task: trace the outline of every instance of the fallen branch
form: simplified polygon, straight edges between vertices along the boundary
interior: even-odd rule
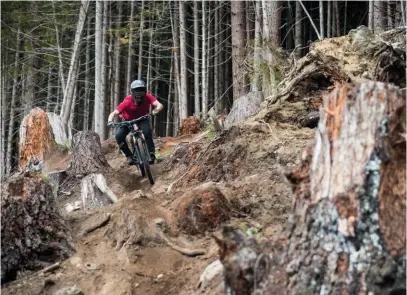
[[[107,214],[103,219],[82,231],[82,232],[78,235],[82,237],[97,229],[106,225],[110,220],[110,214]]]
[[[193,257],[206,254],[206,251],[203,249],[188,249],[180,247],[169,241],[169,239],[162,234],[161,233],[161,237],[167,244],[167,245],[176,251],[180,253],[189,257]]]

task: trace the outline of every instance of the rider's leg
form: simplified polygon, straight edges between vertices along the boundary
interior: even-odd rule
[[[148,120],[144,120],[140,122],[139,126],[143,133],[145,138],[148,150],[149,151],[152,162],[153,163],[154,163],[155,157],[155,147],[154,143],[153,138],[151,127]]]
[[[129,128],[125,126],[122,126],[117,129],[115,137],[120,149],[124,154],[126,157],[131,159],[132,157],[132,153],[130,150],[126,141],[126,137],[129,132],[130,132]]]

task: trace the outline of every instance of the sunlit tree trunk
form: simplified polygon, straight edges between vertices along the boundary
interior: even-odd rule
[[[301,59],[302,55],[302,48],[301,50],[302,44],[303,35],[302,32],[302,19],[303,15],[302,8],[299,2],[297,1],[296,0],[295,13],[296,11],[295,24],[295,39],[296,57]],[[330,6],[330,2],[328,2],[328,9],[329,9]],[[328,11],[328,24],[329,22],[329,10]],[[328,30],[328,38],[329,36],[329,28]]]
[[[368,28],[373,31],[374,29],[374,0],[369,0],[369,4],[368,21]]]
[[[126,88],[124,89],[128,90],[132,81],[133,62],[132,61],[132,54],[133,48],[132,50],[133,36],[133,30],[134,24],[133,26],[134,9],[135,1],[130,1],[131,3],[129,22],[128,26],[129,30],[128,48],[127,59],[127,67],[126,84]]]
[[[139,50],[138,69],[138,79],[141,79],[142,77],[142,73],[143,53],[143,44],[144,24],[144,15],[145,1],[143,0],[141,2],[141,14],[140,18],[139,37]]]
[[[180,114],[179,112],[181,122],[188,117],[188,107],[187,76],[187,60],[186,35],[185,12],[185,2],[182,0],[180,0],[179,5],[179,12],[180,34],[180,50],[181,66],[180,70],[181,92],[179,95],[179,104]]]
[[[325,34],[324,33],[324,17],[323,2],[325,2],[320,0],[319,3],[319,14],[320,26],[320,30],[321,38],[324,38]]]
[[[95,87],[94,110],[94,128],[95,132],[102,136],[104,127],[103,125],[104,104],[102,90],[102,76],[101,78],[102,71],[101,71],[103,51],[102,42],[102,20],[103,14],[102,9],[103,9],[101,0],[96,0],[96,9],[95,32]]]
[[[208,86],[207,73],[208,69],[207,64],[207,57],[208,53],[207,51],[208,45],[207,22],[207,16],[206,12],[207,2],[203,0],[202,5],[202,59],[202,72],[201,76],[202,84],[202,111],[203,117],[205,117],[207,113],[208,109]]]
[[[199,65],[200,48],[199,43],[199,16],[198,1],[194,1],[193,14],[194,12],[194,112],[197,117],[199,117],[201,112],[200,107],[200,83],[199,74],[200,70]]]

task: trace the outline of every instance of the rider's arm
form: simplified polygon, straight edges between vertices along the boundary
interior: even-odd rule
[[[155,108],[157,111],[161,111],[163,109],[163,105],[157,100],[155,100],[152,104]]]
[[[119,115],[121,113],[117,110],[116,110],[111,113],[110,114],[108,118],[108,120],[109,122],[114,120],[115,116]]]

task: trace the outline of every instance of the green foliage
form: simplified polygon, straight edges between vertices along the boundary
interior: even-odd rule
[[[172,152],[173,151],[169,150],[163,153],[162,154],[158,151],[155,152],[156,161],[159,162],[160,162],[167,158],[171,156]]]
[[[209,132],[208,133],[206,136],[209,140],[213,140],[216,136],[217,133],[215,128],[213,124],[209,124],[206,129],[205,131]]]
[[[243,222],[239,224],[239,229],[248,237],[252,237],[258,241],[259,241],[261,237],[260,231],[261,230],[253,226],[250,226],[248,223],[244,222]]]
[[[69,151],[71,148],[71,141],[72,140],[68,139],[63,143],[65,144],[59,145],[59,147],[60,151],[64,153],[70,152]]]

